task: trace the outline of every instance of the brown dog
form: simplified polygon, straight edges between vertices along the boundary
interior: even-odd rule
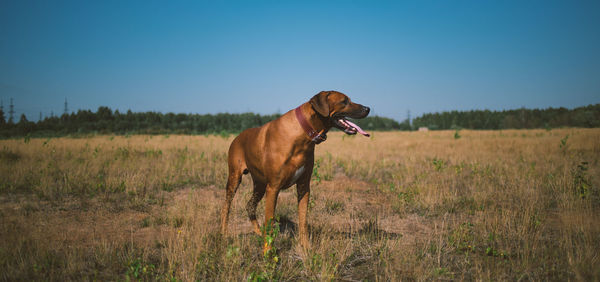
[[[297,184],[300,242],[304,247],[308,247],[308,240],[306,215],[309,201],[310,183],[314,162],[314,145],[326,140],[326,134],[331,127],[336,127],[348,134],[360,133],[369,137],[361,128],[345,119],[346,117],[355,118],[364,118],[369,114],[370,108],[351,102],[348,97],[342,93],[334,91],[323,91],[312,97],[310,101],[284,114],[279,118],[258,128],[247,129],[234,139],[230,146],[228,159],[229,173],[226,189],[226,198],[221,215],[221,232],[226,235],[230,206],[241,180],[242,174],[250,173],[253,181],[253,194],[246,207],[249,218],[253,225],[255,233],[262,235],[256,216],[256,206],[266,193],[265,212],[265,225],[273,218],[278,195],[281,190]]]

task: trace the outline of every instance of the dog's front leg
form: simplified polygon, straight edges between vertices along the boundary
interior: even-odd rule
[[[297,184],[298,210],[298,214],[299,220],[298,224],[299,230],[300,242],[303,248],[307,249],[310,247],[308,238],[307,221],[307,215],[309,202],[310,190],[310,173],[309,177],[303,181]]]
[[[264,233],[271,229],[272,231],[274,216],[274,212],[276,207],[278,194],[279,194],[280,188],[272,185],[268,184],[266,188],[265,203],[265,219],[263,235],[265,241],[268,234]],[[266,254],[271,248],[271,246],[265,242],[263,250],[263,254]]]
[[[274,217],[274,212],[276,207],[278,194],[279,194],[279,187],[274,187],[269,184],[268,184],[266,188],[265,203],[265,228],[268,224],[272,224],[272,221]]]

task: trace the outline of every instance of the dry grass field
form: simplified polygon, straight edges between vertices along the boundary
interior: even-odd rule
[[[375,132],[371,138],[346,136],[339,132],[331,133],[325,143],[318,145],[308,221],[312,248],[306,252],[300,249],[295,235],[297,218],[295,187],[281,193],[276,211],[280,232],[275,238],[276,255],[267,261],[262,254],[262,239],[253,234],[245,213],[245,205],[251,194],[251,180],[245,177],[233,203],[228,238],[219,236],[219,214],[224,195],[227,168],[226,151],[234,136],[98,136],[86,138],[0,140],[0,280],[231,280],[235,281],[264,278],[283,280],[571,280],[600,280],[600,129],[555,129],[550,131],[540,130],[397,132]]]

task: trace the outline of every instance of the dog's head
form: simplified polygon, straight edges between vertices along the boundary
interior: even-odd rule
[[[317,114],[329,120],[332,125],[348,134],[352,135],[358,132],[366,136],[370,136],[359,127],[345,118],[363,119],[370,113],[370,108],[357,103],[353,103],[348,96],[340,92],[334,91],[322,91],[311,98],[310,103]]]

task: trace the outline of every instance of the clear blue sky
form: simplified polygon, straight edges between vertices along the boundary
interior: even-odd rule
[[[37,120],[40,112],[62,114],[64,99],[68,99],[70,110],[95,109],[102,105],[121,110],[196,113],[236,112],[283,113],[306,101],[320,90],[337,90],[347,93],[355,101],[371,106],[375,114],[403,120],[409,108],[413,117],[423,113],[447,110],[537,108],[564,106],[570,108],[600,102],[600,1],[317,1],[62,1],[0,0],[0,95],[6,113],[11,96],[18,115],[25,113],[30,120]]]

